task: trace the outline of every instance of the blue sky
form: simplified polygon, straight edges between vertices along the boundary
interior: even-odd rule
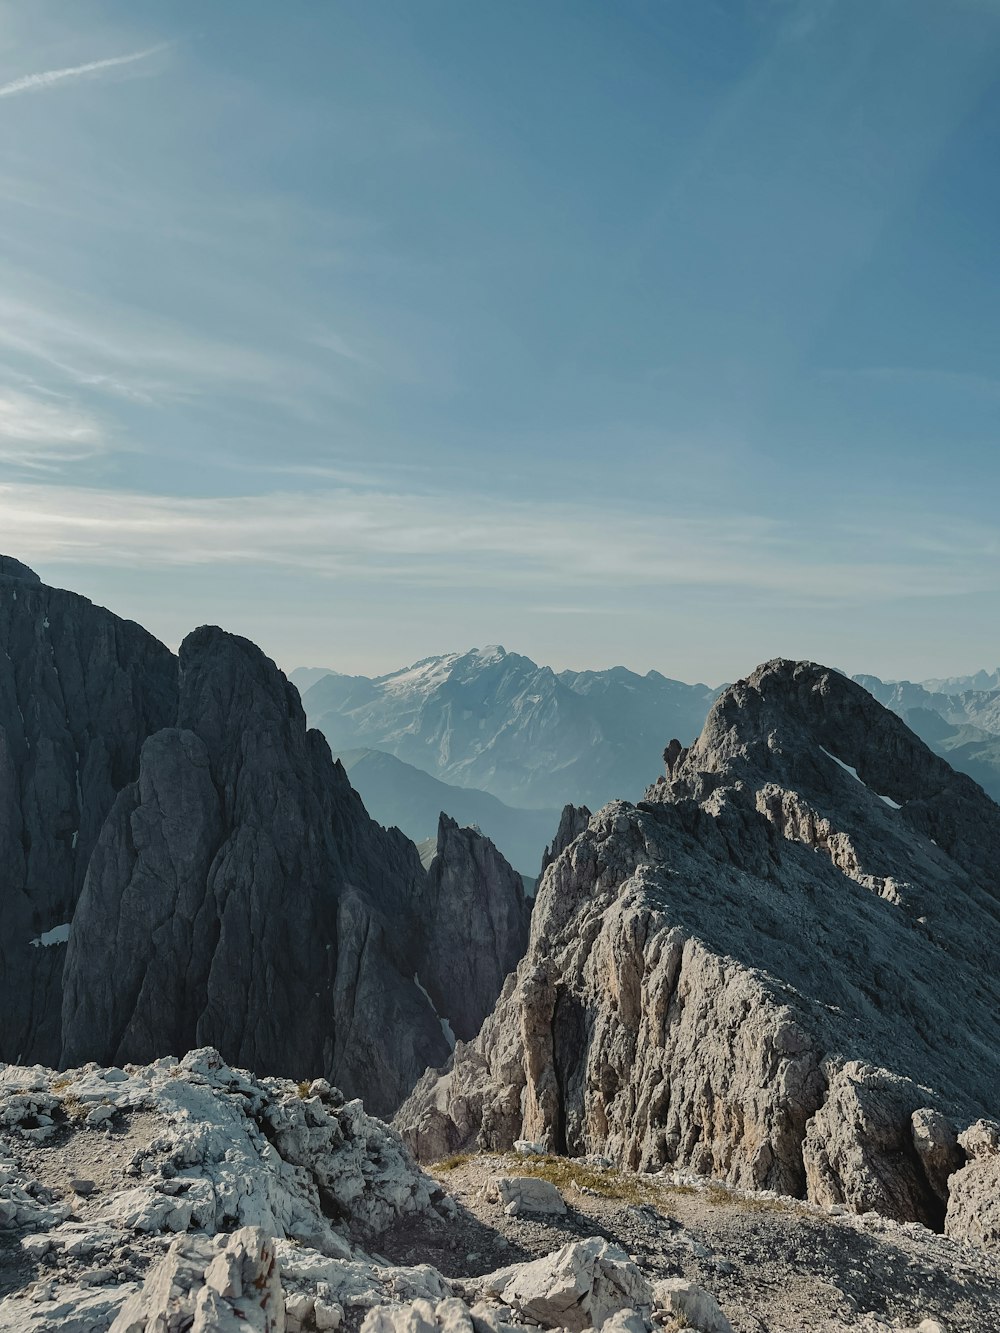
[[[0,0],[0,549],[144,624],[173,645],[195,624],[211,621],[253,637],[286,668],[305,662],[375,673],[438,651],[497,641],[556,666],[625,665],[718,682],[779,654],[911,678],[996,665],[1000,612],[1000,0],[524,0],[331,2]]]

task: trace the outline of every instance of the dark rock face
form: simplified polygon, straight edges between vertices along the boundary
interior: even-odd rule
[[[320,733],[307,730],[298,693],[255,645],[213,627],[195,630],[176,657],[143,630],[73,595],[45,587],[21,564],[4,557],[0,575],[0,869],[4,930],[0,934],[0,1059],[70,1063],[142,1061],[210,1043],[231,1062],[302,1078],[325,1075],[383,1115],[396,1107],[424,1069],[448,1057],[450,1014],[466,1034],[490,1008],[527,941],[522,883],[485,838],[450,824],[430,879],[409,839],[372,821]]]
[[[15,579],[36,584],[41,582],[39,576],[26,565],[12,557],[0,555],[0,578]]]
[[[506,976],[516,968],[527,947],[531,907],[524,892],[521,876],[510,867],[489,839],[442,814],[439,821],[437,852],[428,870],[423,917],[427,943],[421,979],[440,1014],[447,1017],[457,1038],[467,1041],[476,1036],[500,993]]]
[[[700,738],[636,807],[618,801],[600,811],[549,867],[538,889],[528,953],[474,1043],[458,1047],[445,1079],[426,1075],[396,1118],[413,1147],[429,1157],[470,1143],[503,1148],[522,1136],[571,1153],[605,1151],[632,1168],[674,1166],[940,1227],[948,1205],[947,1175],[959,1164],[954,1130],[1000,1110],[1000,986],[994,962],[1000,942],[1000,811],[970,779],[953,771],[857,684],[809,663],[773,662],[727,690],[715,705]]]
[[[427,1064],[448,1054],[440,1027],[411,978],[420,961],[413,929],[425,875],[413,846],[404,836],[373,824],[320,734],[307,731],[297,692],[253,644],[214,628],[200,628],[185,640],[179,655],[178,725],[151,737],[143,749],[139,779],[122,792],[102,832],[83,890],[67,953],[62,1058],[69,1065],[92,1057],[118,1063],[209,1044],[240,1065],[301,1076],[321,1072],[362,1092],[375,1111],[391,1109]]]
[[[173,721],[176,711],[176,663],[168,649],[136,624],[121,620],[78,595],[45,587],[27,567],[7,556],[0,558],[0,900],[4,925],[0,938],[0,1060],[29,1059],[55,1063],[59,1054],[60,981],[66,949],[64,942],[31,944],[71,922],[100,829],[120,790],[137,777],[141,747],[150,734]]]

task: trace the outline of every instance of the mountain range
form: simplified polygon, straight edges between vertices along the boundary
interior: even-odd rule
[[[373,814],[386,825],[396,825],[418,842],[433,835],[440,810],[481,827],[521,871],[533,875],[563,803],[585,804],[594,810],[613,798],[638,799],[661,762],[662,746],[673,737],[686,744],[698,734],[719,691],[703,685],[686,685],[652,671],[643,677],[622,667],[599,671],[557,673],[495,646],[434,657],[378,678],[347,676],[307,667],[292,672],[311,723],[326,735]],[[930,747],[1000,800],[1000,670],[942,681],[888,682],[870,674],[853,677],[884,705],[899,715]]]
[[[874,676],[861,675],[854,678],[887,707],[898,714],[935,752],[946,757],[953,766],[971,776],[996,800],[1000,801],[1000,673],[980,671],[973,676],[915,683],[907,681],[885,682]]]
[[[652,1333],[661,1324],[725,1333],[732,1328],[699,1286],[655,1293],[633,1259],[649,1230],[677,1225],[648,1204],[651,1181],[725,1202],[744,1238],[783,1195],[801,1202],[779,1244],[797,1248],[809,1217],[877,1215],[886,1243],[878,1263],[896,1274],[915,1228],[941,1232],[939,1255],[975,1287],[948,1281],[934,1311],[965,1301],[964,1333],[990,1304],[993,1260],[968,1261],[970,1245],[1000,1253],[1000,864],[1000,806],[906,725],[911,718],[944,744],[955,729],[995,726],[996,691],[855,680],[814,663],[772,660],[720,692],[624,671],[556,674],[498,649],[434,659],[376,682],[324,673],[306,692],[344,732],[366,730],[455,774],[537,799],[566,776],[595,791],[646,775],[634,799],[518,810],[460,783],[447,784],[387,752],[349,755],[351,774],[307,721],[298,691],[254,643],[209,625],[193,630],[174,654],[144,630],[0,557],[0,1090],[0,1328],[14,1331],[306,1330],[363,1326],[363,1333],[514,1333],[508,1315],[577,1333],[608,1318],[615,1333]],[[498,1197],[508,1223],[542,1194],[565,1231],[582,1225],[551,1178],[583,1200],[619,1190],[630,1248],[609,1253],[602,1231],[526,1265],[516,1246],[539,1225],[528,1215],[513,1247],[416,1169],[403,1144],[443,1174],[477,1152],[467,1178],[477,1200]],[[491,838],[435,807],[463,794],[485,818],[535,818],[550,829],[535,900]],[[411,807],[413,827],[434,823],[423,845],[372,818],[350,777],[368,770]],[[737,1327],[895,1329],[863,1318],[848,1324],[743,1321]],[[426,1259],[477,1266],[482,1282],[445,1279]],[[677,1256],[657,1243],[651,1262],[676,1280]],[[841,1267],[855,1276],[864,1267],[848,1244]]]
[[[688,685],[652,671],[641,676],[621,666],[602,671],[558,672],[496,646],[428,658],[407,668],[379,677],[327,675],[306,689],[302,700],[311,724],[323,732],[336,754],[359,749],[383,750],[451,785],[485,790],[512,807],[547,810],[571,803],[596,807],[615,797],[638,796],[659,764],[662,747],[672,737],[693,741],[716,692],[705,685]]]

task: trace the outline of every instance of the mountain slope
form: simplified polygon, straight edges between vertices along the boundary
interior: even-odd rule
[[[463,826],[477,826],[490,838],[512,865],[527,873],[536,874],[545,848],[558,824],[559,810],[521,810],[508,806],[487,792],[449,785],[381,750],[343,751],[339,757],[371,816],[387,827],[396,826],[418,844],[434,834],[440,814],[445,811]]]
[[[1000,687],[993,683],[993,676],[981,671],[975,677],[955,678],[951,681],[917,684],[908,681],[885,682],[874,676],[862,675],[854,678],[882,703],[896,713],[937,753],[947,758],[952,765],[978,782],[994,800],[1000,801]],[[980,681],[986,688],[949,688],[974,680]],[[950,687],[939,691],[929,687],[941,683]]]
[[[58,943],[74,913],[94,846],[118,790],[137,776],[141,746],[149,736],[174,718],[177,697],[176,662],[169,650],[136,624],[122,620],[78,595],[44,586],[30,569],[9,557],[0,557],[0,897],[4,926],[0,936],[0,1059],[32,1058],[55,1064],[59,1054],[60,982],[64,950]]]
[[[574,1154],[603,1151],[637,1169],[678,1166],[733,1181],[941,1226],[949,1199],[948,1178],[966,1160],[955,1131],[1000,1111],[1000,984],[994,963],[1000,940],[999,808],[967,777],[956,773],[858,685],[810,663],[773,662],[724,691],[697,741],[636,807],[619,801],[599,812],[547,870],[539,886],[528,953],[475,1043],[458,1051],[444,1081],[427,1074],[396,1119],[417,1151],[435,1156],[475,1140],[492,1147],[529,1137]]]
[[[330,676],[308,688],[303,700],[312,725],[323,731],[335,752],[361,748],[381,749],[453,785],[485,790],[512,806],[558,810],[568,801],[596,806],[616,796],[640,794],[648,773],[657,765],[665,736],[694,737],[715,692],[702,685],[685,685],[652,671],[643,677],[619,667],[603,672],[555,672],[526,658],[495,647],[427,659],[409,668],[378,678]]]
[[[499,987],[496,923],[507,915],[517,924],[500,952],[511,965],[523,949],[526,907],[520,880],[485,839],[472,831],[440,850],[437,878],[428,877],[410,840],[373,822],[320,733],[307,730],[298,692],[253,643],[206,626],[185,638],[178,659],[147,633],[74,595],[47,588],[26,568],[6,559],[0,566],[0,868],[5,930],[0,934],[0,1059],[144,1061],[212,1041],[229,1056],[268,1072],[330,1076],[383,1112],[392,1110],[428,1063],[445,1060],[450,1046],[441,1014],[416,977],[441,969],[456,947],[448,911],[460,911],[468,933],[464,963],[480,977],[480,1004],[487,1009]]]

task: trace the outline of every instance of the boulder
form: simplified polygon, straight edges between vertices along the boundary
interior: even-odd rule
[[[1000,1124],[981,1119],[958,1136],[958,1142],[968,1159],[966,1165],[949,1177],[948,1184],[948,1202],[945,1220],[945,1234],[955,1239],[993,1247],[1000,1247]]]
[[[587,1328],[599,1328],[619,1310],[632,1309],[647,1313],[652,1309],[653,1293],[645,1276],[623,1251],[601,1238],[593,1237],[586,1240],[572,1243],[538,1260],[504,1269],[475,1281],[480,1290],[518,1313],[523,1319],[550,1328],[564,1328],[576,1333]]]
[[[635,1310],[626,1308],[615,1312],[602,1325],[603,1333],[648,1333],[652,1322]]]
[[[658,1281],[653,1284],[654,1301],[656,1308],[684,1321],[682,1327],[696,1330],[700,1333],[733,1333],[732,1325],[723,1313],[714,1295],[696,1284],[684,1278],[671,1278]]]
[[[226,1237],[217,1237],[214,1242],[206,1237],[183,1236],[173,1242],[162,1260],[152,1268],[139,1292],[128,1300],[111,1326],[110,1333],[219,1333],[286,1333],[284,1297],[272,1242],[258,1228],[244,1227]]]
[[[490,1178],[487,1188],[487,1198],[498,1199],[509,1215],[536,1214],[562,1215],[567,1212],[566,1204],[558,1188],[550,1181],[537,1177],[511,1177],[496,1175]]]

